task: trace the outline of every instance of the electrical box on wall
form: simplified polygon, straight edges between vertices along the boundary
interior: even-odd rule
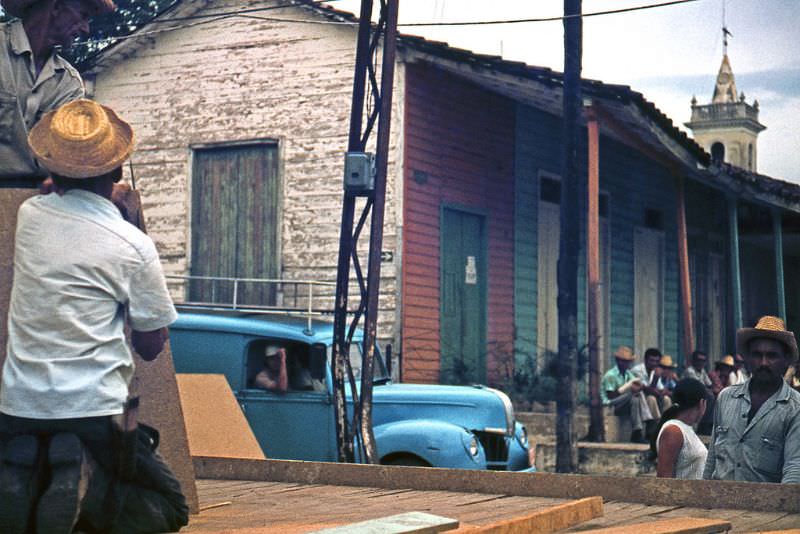
[[[374,191],[375,179],[375,159],[373,154],[362,152],[347,152],[345,160],[344,187],[347,192],[357,195],[368,195]]]

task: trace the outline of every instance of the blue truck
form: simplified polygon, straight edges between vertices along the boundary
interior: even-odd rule
[[[212,311],[181,311],[177,320],[170,328],[170,341],[177,373],[212,373],[225,375],[263,451],[268,458],[325,461],[336,461],[337,454],[330,360],[333,334],[332,323],[293,316]],[[454,386],[392,383],[380,353],[376,351],[373,393],[373,429],[379,457],[382,464],[428,466],[466,469],[531,470],[530,446],[524,427],[515,420],[512,404],[503,392],[484,386]],[[277,344],[285,347],[290,388],[282,393],[256,388],[253,382],[255,375],[262,369],[265,346]],[[358,332],[351,347],[351,362],[360,363],[361,338]]]

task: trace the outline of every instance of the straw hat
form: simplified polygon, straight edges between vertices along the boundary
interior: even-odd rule
[[[39,162],[51,172],[69,178],[88,178],[103,175],[122,165],[132,152],[134,140],[132,128],[111,109],[86,99],[79,99],[66,104],[54,111],[49,112],[31,129],[28,139],[31,148]]]
[[[659,366],[663,367],[672,368],[676,368],[677,366],[673,361],[670,355],[663,355],[660,360],[659,362]]]
[[[41,0],[0,0],[0,4],[8,15],[15,17],[22,18],[26,10]],[[89,7],[92,16],[99,15],[108,12],[114,11],[116,7],[112,0],[82,0],[82,3]]]
[[[735,361],[732,355],[725,355],[718,363],[732,367],[736,366],[735,365]]]
[[[626,346],[619,346],[615,353],[614,352],[614,357],[618,359],[628,361],[632,361],[636,359],[636,357],[631,348]]]
[[[737,352],[744,354],[748,354],[748,344],[752,339],[761,338],[773,339],[782,343],[786,346],[792,360],[797,360],[798,356],[798,346],[793,332],[786,330],[785,325],[782,319],[774,316],[764,316],[759,319],[757,325],[753,328],[741,328],[737,330],[736,338],[737,344]]]

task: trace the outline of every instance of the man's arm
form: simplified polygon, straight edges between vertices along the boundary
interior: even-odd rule
[[[800,484],[800,412],[795,412],[789,425],[789,427],[784,439],[784,463],[781,483],[785,483]]]
[[[703,474],[703,479],[712,479],[712,476],[715,470],[715,445],[717,424],[721,410],[721,406],[719,404],[715,407],[713,421],[713,427],[707,454],[706,462]]]
[[[160,354],[163,349],[168,336],[168,331],[166,327],[157,330],[144,332],[133,330],[131,332],[131,340],[134,350],[146,361],[152,361]]]

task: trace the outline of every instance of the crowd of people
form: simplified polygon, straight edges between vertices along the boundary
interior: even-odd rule
[[[673,359],[656,348],[646,349],[642,363],[633,366],[636,356],[629,347],[620,346],[615,353],[616,365],[604,375],[601,385],[602,400],[616,415],[630,418],[633,442],[650,443],[652,456],[657,460],[657,477],[787,483],[800,483],[800,399],[795,374],[798,358],[798,348],[794,334],[786,329],[782,319],[766,315],[752,328],[742,328],[737,331],[737,353],[719,358],[712,371],[707,371],[708,355],[701,350],[694,350],[680,380]],[[707,446],[698,435],[710,435]]]

